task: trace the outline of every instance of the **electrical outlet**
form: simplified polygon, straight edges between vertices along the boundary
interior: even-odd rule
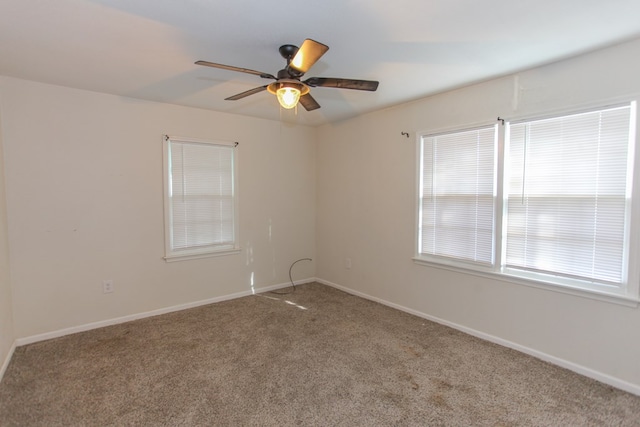
[[[345,266],[347,269],[351,269],[352,265],[352,263],[351,258],[346,258],[345,261]]]
[[[103,280],[103,293],[110,293],[114,291],[114,289],[113,280],[109,279],[110,280]]]

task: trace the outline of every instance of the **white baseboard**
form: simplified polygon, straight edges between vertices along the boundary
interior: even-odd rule
[[[580,365],[501,338],[405,307],[319,278],[309,278],[293,282],[297,285],[316,281],[354,295],[361,297],[458,330],[481,339],[519,351],[532,356],[625,391],[640,396],[640,386]],[[245,291],[228,295],[164,308],[155,310],[82,325],[17,339],[10,350],[0,370],[0,381],[7,368],[16,347],[63,336],[140,319],[238,298],[258,293],[266,292],[291,286],[290,282],[255,289],[255,291]]]
[[[163,308],[155,310],[105,320],[62,329],[17,339],[14,346],[21,346],[76,333],[104,327],[127,322],[140,319],[202,306],[223,301],[230,300],[255,294],[288,287],[291,286],[291,282],[267,286],[227,295]],[[294,285],[298,285],[314,281],[315,278],[294,281]]]
[[[316,278],[315,281],[335,288],[343,291],[408,313],[443,325],[450,327],[479,338],[502,346],[516,350],[550,363],[567,369],[590,378],[633,394],[640,396],[640,386],[586,367],[510,341],[461,325],[408,308],[337,284],[322,279]]]
[[[16,341],[14,341],[7,355],[0,368],[0,382],[1,382],[10,362],[17,345]]]

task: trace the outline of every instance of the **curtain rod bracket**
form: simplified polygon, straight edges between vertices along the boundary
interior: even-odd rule
[[[401,132],[401,135],[406,136],[406,138],[409,138],[409,133],[407,132]]]
[[[498,116],[497,121],[501,122],[502,125],[506,124],[505,123],[505,119],[503,119],[499,117]]]

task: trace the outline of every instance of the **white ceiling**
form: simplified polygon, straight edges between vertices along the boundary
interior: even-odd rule
[[[308,125],[323,124],[557,60],[640,36],[640,0],[299,0],[269,1],[243,0],[0,0],[0,74],[9,76],[118,95],[278,120],[282,119]],[[310,113],[301,108],[296,116],[292,111],[281,112],[274,96],[263,92],[238,101],[223,101],[227,97],[270,82],[253,75],[193,65],[196,60],[206,60],[276,74],[286,63],[277,50],[282,43],[300,45],[306,37],[330,45],[330,49],[305,76],[377,80],[381,83],[376,93],[330,88],[312,88],[312,94],[322,107]]]

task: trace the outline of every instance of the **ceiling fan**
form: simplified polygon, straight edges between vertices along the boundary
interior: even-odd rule
[[[224,99],[235,101],[266,90],[271,93],[276,95],[281,107],[288,109],[294,108],[299,102],[308,112],[320,108],[320,106],[310,93],[310,87],[324,87],[373,91],[377,89],[379,82],[375,81],[335,78],[312,77],[303,81],[299,79],[329,50],[328,46],[311,39],[306,39],[300,47],[288,44],[283,45],[279,49],[281,56],[286,59],[287,63],[286,67],[278,71],[276,76],[264,72],[205,61],[198,61],[194,64],[257,75],[262,78],[275,80],[275,82],[246,91]]]

